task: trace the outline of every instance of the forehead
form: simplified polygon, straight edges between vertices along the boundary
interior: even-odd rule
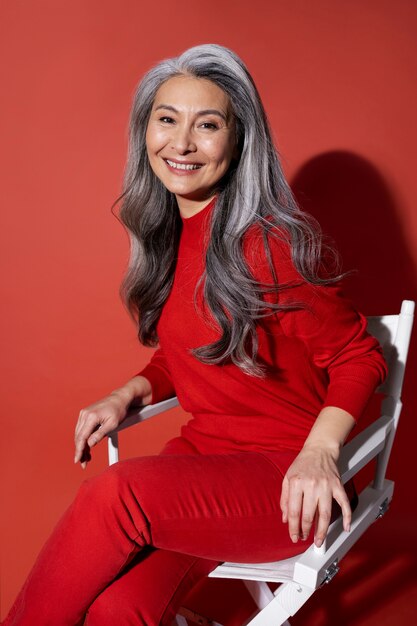
[[[161,104],[166,104],[177,108],[202,109],[206,109],[217,108],[226,113],[230,111],[230,101],[228,96],[223,90],[210,80],[203,78],[198,78],[190,76],[178,76],[170,79],[163,83],[156,93],[154,104],[155,107]]]

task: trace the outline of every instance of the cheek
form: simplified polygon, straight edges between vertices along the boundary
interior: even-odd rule
[[[205,146],[205,151],[209,158],[212,163],[222,167],[225,164],[229,164],[232,158],[233,151],[233,147],[228,140],[225,140],[225,138],[221,138],[221,139],[211,142]]]
[[[158,130],[148,127],[146,135],[146,146],[149,158],[151,158],[157,152],[165,145],[166,141],[164,137],[164,131]]]
[[[147,132],[146,137],[146,148],[148,160],[150,166],[154,174],[158,177],[158,164],[159,166],[157,154],[158,150],[155,135],[153,132]]]

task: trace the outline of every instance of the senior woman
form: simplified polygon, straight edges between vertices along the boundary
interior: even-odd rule
[[[386,371],[379,345],[366,333],[366,321],[341,294],[338,275],[325,264],[318,225],[296,206],[276,154],[262,103],[246,66],[233,52],[216,44],[193,47],[178,57],[161,62],[147,73],[137,88],[131,116],[129,153],[122,199],[121,218],[131,236],[131,260],[121,292],[137,324],[141,343],[159,347],[148,365],[121,388],[81,411],[76,429],[75,461],[85,466],[91,458],[90,449],[121,422],[132,403],[147,405],[175,395],[192,417],[178,437],[168,442],[160,455],[123,461],[83,484],[73,504],[63,516],[39,556],[5,623],[24,625],[169,625],[187,591],[222,560],[251,562],[283,559],[304,550],[307,538],[320,545],[326,534],[334,500],[340,507],[345,530],[349,530],[351,507],[337,469],[339,450]]]

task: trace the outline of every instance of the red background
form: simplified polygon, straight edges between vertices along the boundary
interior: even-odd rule
[[[1,116],[2,266],[2,438],[1,469],[2,493],[2,617],[7,611],[39,549],[84,478],[105,468],[105,445],[95,451],[94,461],[85,473],[72,465],[73,428],[79,409],[121,384],[148,361],[150,352],[138,346],[135,331],[118,298],[118,288],[128,256],[127,237],[109,210],[119,192],[126,150],[126,129],[132,93],[142,73],[157,61],[201,42],[217,42],[231,47],[247,62],[264,100],[288,176],[302,202],[336,239],[348,267],[360,271],[346,286],[366,314],[397,312],[401,298],[416,299],[417,229],[415,157],[416,133],[416,41],[417,5],[413,0],[287,1],[212,0],[208,3],[124,0],[15,0],[1,5],[0,34],[3,103]],[[389,473],[397,482],[396,498],[387,517],[373,527],[342,564],[342,573],[296,617],[293,624],[412,624],[417,608],[416,558],[416,497],[412,475],[416,426],[412,390],[417,364],[413,344],[404,392],[405,407]],[[123,438],[123,454],[156,453],[164,440],[176,433],[184,416],[178,411],[159,418]],[[209,614],[216,604],[227,626],[236,624],[250,608],[240,584],[211,582]],[[225,595],[235,596],[240,608],[226,609]]]

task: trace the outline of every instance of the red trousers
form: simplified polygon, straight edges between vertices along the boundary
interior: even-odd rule
[[[74,502],[62,517],[40,554],[4,625],[35,626],[72,626],[84,624],[89,626],[140,625],[147,626],[170,625],[184,597],[194,584],[223,561],[260,562],[287,558],[305,549],[306,543],[293,544],[289,539],[287,526],[282,523],[279,503],[283,473],[295,455],[283,453],[242,452],[201,455],[183,440],[179,439],[159,456],[132,459],[115,464],[102,474],[84,482]]]

